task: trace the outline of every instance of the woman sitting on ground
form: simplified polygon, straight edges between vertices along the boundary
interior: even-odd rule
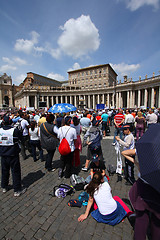
[[[102,174],[100,172],[96,172],[93,176],[92,180],[89,184],[86,189],[88,194],[89,194],[89,198],[87,207],[85,213],[81,215],[78,219],[79,222],[81,222],[87,218],[89,214],[91,208],[95,200],[96,203],[98,207],[96,210],[91,213],[92,217],[98,222],[101,222],[106,223],[113,226],[117,224],[123,220],[127,214],[127,213],[124,209],[120,204],[120,203],[114,200],[111,193],[111,189],[108,183],[104,182]]]

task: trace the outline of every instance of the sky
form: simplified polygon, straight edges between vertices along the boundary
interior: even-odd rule
[[[0,0],[0,75],[5,73],[11,77],[14,84],[18,85],[25,79],[28,71],[61,81],[68,80],[68,71],[96,65],[106,64],[110,64],[118,75],[117,79],[123,81],[123,76],[126,75],[135,81],[139,79],[140,75],[143,80],[147,74],[150,78],[155,71],[155,75],[160,75],[160,0],[62,0],[46,0],[42,1],[38,0]]]

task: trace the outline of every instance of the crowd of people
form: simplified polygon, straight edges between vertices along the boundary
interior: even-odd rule
[[[135,110],[125,109],[109,109],[89,112],[84,110],[70,113],[60,113],[54,114],[38,110],[33,112],[28,112],[24,109],[16,112],[8,111],[2,118],[0,124],[0,149],[2,176],[1,185],[3,193],[8,192],[9,176],[10,168],[12,172],[14,195],[16,197],[24,193],[26,189],[22,187],[21,180],[21,171],[19,153],[25,161],[31,155],[35,163],[38,160],[36,150],[38,147],[40,160],[45,162],[45,169],[49,172],[54,172],[55,170],[53,158],[56,150],[64,138],[69,146],[70,152],[65,155],[60,154],[60,163],[58,173],[58,178],[69,178],[73,172],[74,167],[81,167],[80,155],[83,147],[87,146],[87,153],[85,165],[80,169],[86,172],[91,169],[90,174],[86,180],[86,189],[90,196],[85,214],[81,215],[78,220],[82,221],[87,218],[94,200],[98,206],[98,210],[94,211],[92,215],[97,221],[107,223],[114,225],[118,223],[126,216],[126,212],[119,203],[113,199],[105,170],[107,170],[103,161],[103,150],[101,144],[101,140],[106,138],[110,130],[110,126],[114,125],[114,136],[112,145],[115,146],[117,141],[123,148],[123,152],[125,167],[125,177],[127,185],[133,185],[136,181],[134,175],[134,168],[135,158],[134,156],[135,142],[141,138],[146,130],[153,124],[160,123],[160,109],[141,109]],[[131,151],[129,157],[124,151]],[[135,239],[140,239],[136,232]],[[155,217],[160,218],[159,215]]]

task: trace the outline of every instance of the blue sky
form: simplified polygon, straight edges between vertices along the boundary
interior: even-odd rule
[[[134,80],[138,80],[139,76],[143,79],[147,73],[150,78],[155,71],[155,75],[160,75],[160,0],[68,0],[44,0],[46,1],[34,0],[23,1],[21,0],[0,0],[0,31],[1,35],[0,40],[0,74],[6,73],[12,77],[13,83],[20,84],[26,76],[26,72],[32,72],[59,80],[67,80],[68,76],[67,71],[95,65],[110,63],[118,75],[118,79],[122,80],[124,75],[126,75]]]

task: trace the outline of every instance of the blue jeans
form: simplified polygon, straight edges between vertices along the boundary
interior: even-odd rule
[[[115,143],[115,137],[119,135],[117,134],[120,134],[120,139],[124,138],[123,137],[123,130],[120,128],[115,127],[114,138],[113,143]]]
[[[54,150],[47,150],[47,154],[48,152],[45,164],[45,168],[49,170],[48,171],[52,170],[52,160],[56,149],[52,149]]]
[[[32,153],[34,161],[36,161],[36,146],[39,150],[40,156],[40,158],[43,162],[43,151],[41,147],[40,140],[30,140],[30,144],[32,151]]]

